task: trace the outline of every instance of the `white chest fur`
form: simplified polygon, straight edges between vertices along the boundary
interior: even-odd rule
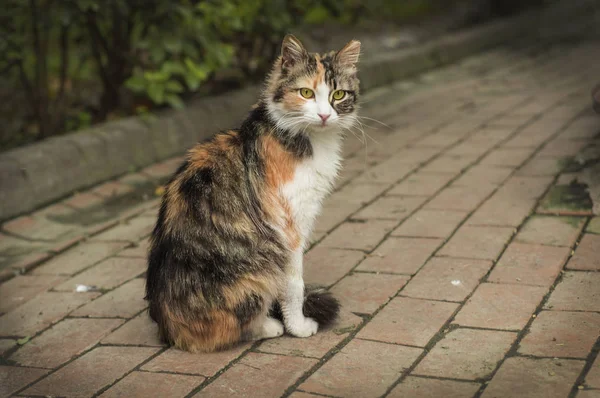
[[[285,185],[282,189],[282,194],[287,200],[291,208],[295,222],[302,237],[303,245],[308,241],[315,220],[321,209],[323,199],[331,192],[341,164],[341,134],[327,132],[311,136],[311,142],[313,149],[313,156],[303,161],[296,169],[293,180]]]

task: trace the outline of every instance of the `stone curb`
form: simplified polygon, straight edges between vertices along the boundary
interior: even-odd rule
[[[256,99],[259,87],[251,87],[217,96],[193,101],[182,111],[162,111],[154,122],[144,122],[139,118],[131,117],[112,122],[105,123],[77,133],[53,138],[0,154],[0,221],[15,217],[66,196],[71,193],[97,184],[151,164],[180,154],[195,143],[219,130],[233,127],[240,122]],[[594,0],[581,0],[569,2],[559,2],[545,9],[490,23],[477,28],[449,35],[416,48],[373,55],[361,64],[361,84],[364,91],[458,60],[467,56],[526,35],[536,34],[559,20],[564,20],[581,14],[594,4]]]

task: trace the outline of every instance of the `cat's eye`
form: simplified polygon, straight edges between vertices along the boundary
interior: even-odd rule
[[[301,88],[300,91],[301,96],[307,99],[310,99],[314,97],[314,93],[313,90],[306,88]]]
[[[342,90],[338,90],[334,92],[332,96],[334,100],[340,100],[345,97],[346,93],[346,92]]]

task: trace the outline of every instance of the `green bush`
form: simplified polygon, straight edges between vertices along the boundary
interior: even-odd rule
[[[337,23],[354,25],[367,17],[400,21],[404,18],[421,16],[448,3],[440,0],[374,0],[370,2],[359,0],[4,0],[0,12],[0,98],[7,97],[3,91],[9,90],[18,93],[15,98],[27,107],[26,123],[19,123],[18,131],[9,131],[10,137],[0,135],[0,148],[73,130],[110,118],[142,111],[158,106],[181,107],[186,96],[197,91],[220,70],[233,69],[250,78],[263,74],[278,51],[281,38],[290,30],[302,25]],[[0,118],[14,114],[14,109],[0,104]]]

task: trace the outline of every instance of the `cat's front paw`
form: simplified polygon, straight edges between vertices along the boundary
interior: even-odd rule
[[[290,322],[288,328],[288,332],[293,336],[302,338],[311,336],[317,333],[318,327],[318,323],[312,318],[303,317]]]

